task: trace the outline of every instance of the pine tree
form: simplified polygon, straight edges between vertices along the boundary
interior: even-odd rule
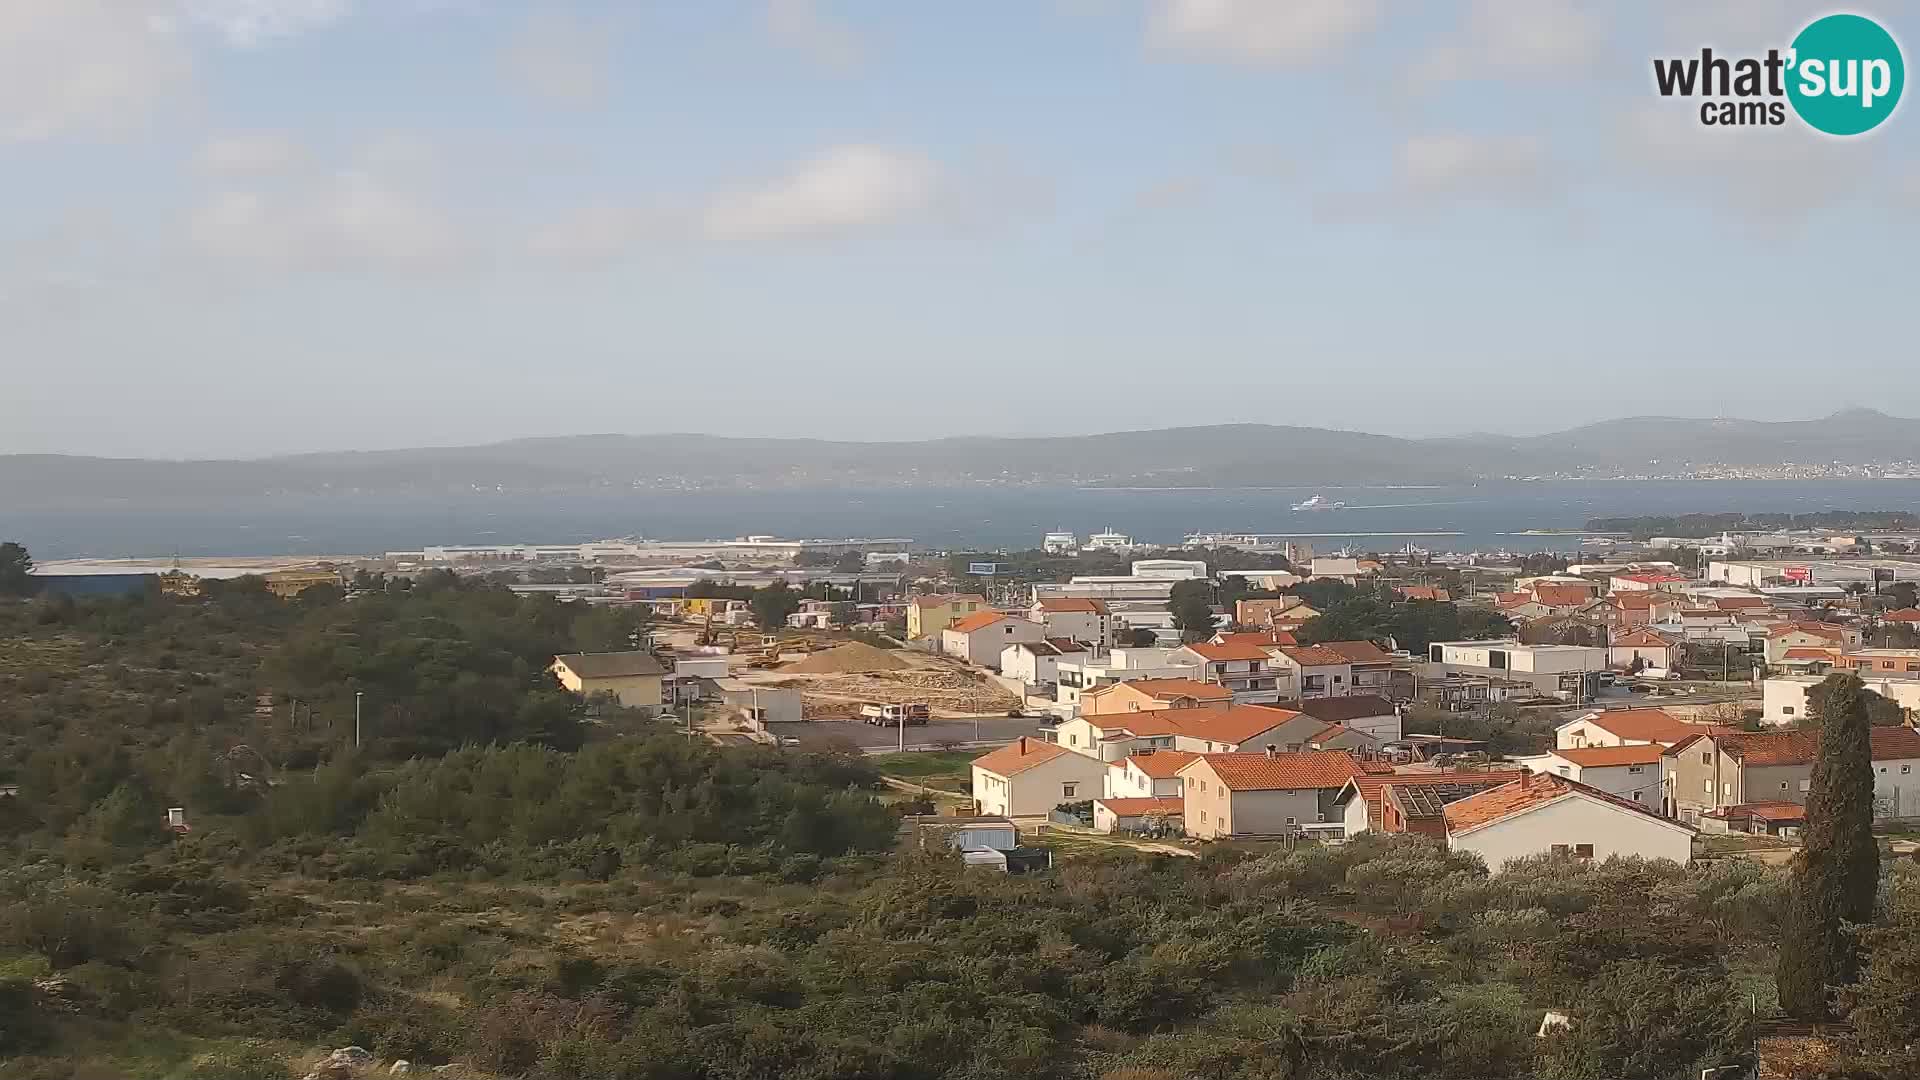
[[[1806,811],[1807,825],[1804,846],[1794,865],[1792,892],[1776,974],[1780,1004],[1791,1015],[1805,1019],[1824,1019],[1830,1014],[1829,989],[1852,982],[1858,965],[1855,944],[1846,923],[1866,923],[1873,914],[1879,867],[1879,851],[1871,832],[1873,792],[1867,693],[1858,677],[1837,673],[1819,685],[1824,694],[1819,756],[1814,763]]]

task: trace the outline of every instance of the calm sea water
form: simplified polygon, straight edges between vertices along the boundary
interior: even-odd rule
[[[568,542],[628,535],[665,539],[706,539],[758,533],[803,537],[907,537],[934,548],[1032,548],[1049,529],[1069,529],[1083,535],[1110,527],[1148,543],[1175,543],[1191,531],[1220,531],[1311,534],[1316,549],[1391,550],[1413,543],[1435,550],[1573,550],[1578,537],[1515,535],[1530,529],[1578,529],[1592,516],[1702,512],[1811,512],[1819,510],[1920,510],[1920,481],[1569,482],[1483,485],[1459,488],[1355,488],[1202,490],[971,489],[856,492],[638,493],[616,496],[478,495],[429,499],[348,497],[265,499],[135,510],[0,511],[0,538],[25,542],[38,558],[372,553],[434,544]],[[1293,512],[1291,506],[1316,493],[1347,506],[1312,512]]]

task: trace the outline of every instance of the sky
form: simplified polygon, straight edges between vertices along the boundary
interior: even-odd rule
[[[1584,3],[1567,0],[984,0],[941,4],[862,0],[0,0],[0,451],[199,457],[477,443],[531,435],[664,431],[867,439],[1066,434],[1229,422],[1288,423],[1406,435],[1546,432],[1625,414],[1802,419],[1857,405],[1920,417],[1910,312],[1920,200],[1920,116],[1910,102],[1871,135],[1837,140],[1800,127],[1703,128],[1693,104],[1654,93],[1651,58],[1779,48],[1827,6],[1774,0]],[[1920,3],[1848,6],[1920,43]]]

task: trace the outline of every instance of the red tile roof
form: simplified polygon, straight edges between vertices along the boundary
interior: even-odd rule
[[[1650,808],[1555,774],[1535,774],[1447,805],[1444,814],[1449,834],[1457,834],[1478,829],[1569,795],[1582,796],[1626,809],[1689,832],[1696,831],[1692,827],[1664,817]]]
[[[1765,597],[1761,596],[1740,596],[1736,597],[1713,597],[1714,606],[1720,610],[1738,610],[1768,607],[1772,602]]]
[[[1330,641],[1320,643],[1319,647],[1333,651],[1343,657],[1347,662],[1357,664],[1392,663],[1393,657],[1373,642],[1364,640]]]
[[[1129,765],[1153,779],[1173,779],[1178,775],[1178,771],[1199,755],[1189,752],[1173,750],[1157,750],[1149,753],[1136,752],[1117,765]]]
[[[1183,647],[1208,661],[1218,662],[1239,661],[1263,661],[1269,658],[1268,652],[1263,648],[1252,643],[1215,645],[1209,642],[1196,642]]]
[[[1269,707],[1247,705],[1189,713],[1187,734],[1212,742],[1238,745],[1273,728],[1285,724],[1302,714]]]
[[[1542,584],[1533,585],[1533,597],[1544,605],[1559,607],[1570,607],[1582,605],[1591,598],[1591,591],[1587,586],[1568,584]]]
[[[1659,743],[1647,744],[1567,749],[1550,751],[1553,755],[1584,767],[1601,767],[1638,764],[1642,765],[1658,763],[1666,751],[1666,747]]]
[[[1781,822],[1805,820],[1805,809],[1803,805],[1786,801],[1763,801],[1722,807],[1706,812],[1705,816],[1717,818],[1751,817],[1774,822]]]
[[[1527,592],[1503,592],[1496,594],[1495,601],[1496,605],[1502,607],[1516,606],[1528,603],[1534,602],[1532,594]]]
[[[1450,595],[1447,589],[1431,586],[1403,586],[1398,588],[1397,592],[1404,599],[1410,601],[1422,600],[1440,602],[1450,602]]]
[[[1912,608],[1906,608],[1885,613],[1882,617],[1883,621],[1907,623],[1920,623],[1920,609]]]
[[[1011,744],[999,748],[972,760],[972,766],[1005,777],[1013,776],[1045,763],[1075,752],[1055,744],[1023,736]]]
[[[1648,629],[1640,628],[1616,636],[1611,644],[1615,647],[1644,648],[1670,648],[1673,644],[1657,633]]]
[[[1366,774],[1355,777],[1349,785],[1355,795],[1367,802],[1369,827],[1377,830],[1382,828],[1382,791],[1389,786],[1434,784],[1438,783],[1473,784],[1483,787],[1499,786],[1522,778],[1528,774],[1524,769],[1480,772],[1431,772],[1384,774]],[[1342,790],[1340,801],[1345,801],[1346,791]]]
[[[1837,661],[1841,650],[1802,646],[1788,648],[1783,655],[1783,659],[1800,659]]]
[[[1181,678],[1138,679],[1128,682],[1110,684],[1085,691],[1083,697],[1097,696],[1123,686],[1130,687],[1155,699],[1164,701],[1182,697],[1190,697],[1204,701],[1217,701],[1231,698],[1232,692],[1219,685]]]
[[[1621,739],[1671,743],[1708,729],[1701,726],[1689,724],[1659,708],[1635,708],[1589,714],[1572,723],[1585,722],[1609,732]]]
[[[1096,599],[1068,598],[1049,598],[1038,601],[1036,606],[1045,613],[1073,613],[1108,614],[1108,608],[1104,601]]]
[[[1651,608],[1657,604],[1671,604],[1677,602],[1676,598],[1667,594],[1650,591],[1629,591],[1610,595],[1608,602],[1621,609]]]
[[[1813,730],[1750,732],[1735,732],[1721,736],[1718,740],[1720,747],[1745,765],[1763,767],[1811,764],[1818,757],[1820,732]],[[1920,759],[1920,731],[1902,726],[1876,727],[1870,729],[1870,757],[1873,761]]]
[[[1307,646],[1282,646],[1278,650],[1300,666],[1335,666],[1349,663],[1347,657],[1326,645],[1311,645]]]
[[[1099,799],[1094,801],[1119,817],[1131,817],[1144,816],[1151,813],[1160,813],[1170,816],[1182,816],[1184,812],[1184,800],[1180,796],[1168,797],[1114,798]]]
[[[1649,573],[1645,574],[1617,575],[1621,579],[1643,584],[1665,584],[1686,582],[1691,579],[1681,575]]]
[[[981,611],[964,617],[951,623],[946,629],[968,634],[978,631],[1008,618],[1005,614],[994,611]]]
[[[1230,791],[1337,789],[1362,773],[1354,759],[1344,751],[1303,751],[1269,755],[1264,753],[1204,754],[1183,768],[1182,775],[1187,776],[1204,763]]]

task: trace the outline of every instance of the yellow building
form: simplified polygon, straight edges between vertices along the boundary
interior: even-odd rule
[[[939,635],[953,623],[965,617],[988,608],[986,597],[976,594],[934,594],[912,598],[907,610],[907,632],[910,639]]]
[[[316,569],[291,569],[270,572],[264,575],[265,587],[275,595],[288,600],[311,588],[324,585],[337,587],[341,585],[341,577],[332,571]]]
[[[587,698],[602,693],[613,693],[622,706],[656,713],[662,705],[662,678],[665,668],[650,654],[643,651],[556,655],[550,669],[566,689]]]

